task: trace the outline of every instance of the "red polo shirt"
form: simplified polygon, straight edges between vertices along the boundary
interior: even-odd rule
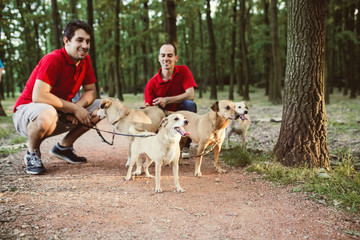
[[[48,83],[51,87],[51,93],[60,98],[69,101],[73,98],[80,89],[81,86],[91,84],[96,82],[95,76],[89,54],[76,66],[74,62],[69,57],[64,47],[61,49],[57,49],[43,57],[33,71],[27,82],[23,91],[16,102],[14,108],[14,113],[19,105],[26,104],[32,102],[32,95],[35,82],[38,79]]]
[[[189,88],[193,87],[197,87],[196,83],[193,77],[191,72],[187,66],[183,65],[175,66],[174,71],[172,78],[168,81],[164,81],[161,77],[160,72],[161,74],[161,68],[155,76],[150,79],[145,88],[145,94],[144,92],[145,100],[145,104],[153,105],[152,103],[155,98],[159,97],[174,96],[182,94]],[[176,104],[169,104],[164,108],[170,111],[176,111],[180,109],[181,103]]]

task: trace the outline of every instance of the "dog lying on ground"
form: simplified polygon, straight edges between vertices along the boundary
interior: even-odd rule
[[[246,102],[234,102],[235,108],[235,109],[240,116],[239,119],[235,120],[231,120],[227,128],[226,129],[226,134],[225,138],[226,148],[229,148],[230,137],[234,132],[242,137],[242,146],[244,147],[246,144],[247,132],[251,122],[250,116],[248,115],[249,111],[249,107],[244,103]]]
[[[97,114],[101,120],[106,117],[109,123],[114,126],[116,132],[121,133],[135,135],[153,135],[157,131],[161,121],[165,116],[164,112],[160,108],[152,106],[141,109],[131,109],[122,104],[119,99],[111,98],[110,97],[102,100],[100,108],[97,112]],[[128,137],[129,143],[128,156],[128,160],[126,165],[128,165],[131,154],[130,150],[132,141],[134,140],[134,137]]]
[[[159,128],[158,133],[154,136],[143,138],[135,138],[131,146],[131,157],[127,173],[125,180],[130,180],[132,174],[131,172],[134,164],[141,155],[144,153],[147,159],[144,165],[145,172],[148,177],[154,177],[149,174],[148,169],[149,166],[154,160],[155,164],[155,193],[163,192],[160,185],[161,171],[162,164],[168,164],[172,166],[176,190],[178,192],[186,192],[179,184],[178,175],[179,164],[178,163],[180,155],[180,146],[179,144],[181,137],[188,134],[184,128],[189,122],[180,114],[172,114],[163,119]]]
[[[199,115],[195,113],[188,111],[176,111],[184,116],[189,121],[189,125],[185,126],[185,130],[189,132],[189,136],[193,142],[198,143],[198,147],[197,152],[198,155],[202,154],[207,147],[211,145],[215,145],[214,149],[215,167],[217,172],[224,173],[227,171],[222,169],[219,163],[219,155],[221,148],[223,142],[225,137],[225,129],[228,125],[231,120],[236,120],[240,115],[235,111],[235,107],[232,101],[226,100],[220,100],[212,105],[211,110],[207,113],[203,115]],[[195,167],[195,176],[199,177],[203,176],[200,170],[202,161],[202,156],[197,157]],[[182,139],[180,147],[182,149],[187,139]]]

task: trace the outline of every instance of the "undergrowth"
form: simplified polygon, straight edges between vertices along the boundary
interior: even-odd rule
[[[240,147],[236,147],[222,152],[222,158],[227,164],[238,167],[246,167],[246,171],[260,173],[264,179],[270,180],[283,185],[292,185],[295,192],[308,192],[311,198],[316,199],[322,202],[339,207],[353,213],[360,213],[360,172],[356,171],[354,167],[355,160],[351,155],[349,151],[347,154],[340,154],[339,166],[329,170],[315,168],[299,167],[286,167],[276,161],[271,155],[253,151]]]

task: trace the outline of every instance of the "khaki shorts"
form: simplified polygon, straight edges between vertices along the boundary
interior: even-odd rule
[[[52,106],[47,104],[41,103],[33,103],[21,105],[16,108],[16,112],[13,115],[13,121],[16,131],[21,135],[28,138],[28,130],[27,128],[29,123],[34,121],[41,112],[47,108],[55,108]],[[57,122],[56,128],[52,134],[54,136],[71,130],[77,126],[63,119],[59,118]],[[93,103],[86,107],[90,115],[98,108],[101,102],[101,99],[95,99]]]

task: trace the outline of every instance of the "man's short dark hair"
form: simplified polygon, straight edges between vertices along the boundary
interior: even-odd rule
[[[164,43],[160,46],[159,51],[160,51],[160,48],[165,45],[172,45],[174,49],[175,56],[177,56],[177,50],[176,46],[172,43],[171,42],[167,42],[165,43]],[[160,52],[158,53],[160,54]]]
[[[82,29],[91,36],[92,36],[93,31],[91,26],[87,23],[83,21],[79,20],[76,19],[69,22],[66,26],[64,30],[64,37],[67,37],[68,41],[69,39],[70,41],[75,34],[75,31],[78,29]]]

